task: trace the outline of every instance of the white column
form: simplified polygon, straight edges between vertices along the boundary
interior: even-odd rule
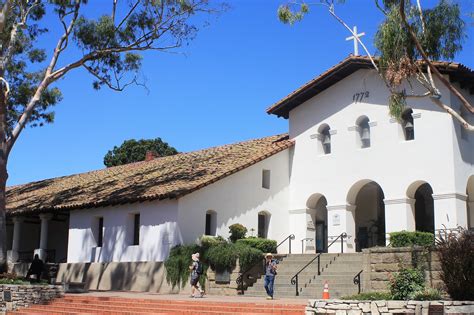
[[[456,228],[460,226],[467,229],[467,205],[466,203],[467,197],[465,194],[453,193],[447,193],[445,194],[433,194],[434,203],[435,221],[435,229],[452,228]]]
[[[402,231],[404,230],[409,231],[415,231],[416,227],[415,218],[415,199],[407,198],[402,198],[398,199],[384,199],[385,207],[385,230],[387,235],[386,239],[387,245],[389,242],[389,238],[388,233]]]
[[[12,250],[7,252],[8,261],[13,262],[17,262],[19,257],[18,252],[20,249],[21,226],[21,225],[24,220],[25,219],[22,217],[13,217],[12,220],[14,224],[13,231]]]
[[[342,233],[347,233],[347,237],[343,241],[343,248],[344,252],[356,252],[355,241],[356,232],[355,229],[355,214],[356,206],[344,204],[345,205],[339,205],[327,206],[328,214],[328,245],[331,244],[334,239]],[[338,253],[341,251],[340,240],[339,240],[327,249],[329,253]]]
[[[41,223],[40,244],[39,249],[35,250],[35,254],[38,254],[40,258],[44,261],[46,258],[46,251],[48,248],[48,237],[49,221],[52,217],[54,215],[47,213],[49,214],[40,214],[39,217],[41,221]]]

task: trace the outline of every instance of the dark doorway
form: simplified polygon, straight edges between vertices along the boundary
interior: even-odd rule
[[[434,220],[434,203],[432,195],[433,191],[431,187],[428,183],[424,183],[418,188],[415,193],[415,217],[416,229],[417,231],[434,233],[434,229],[435,225]]]

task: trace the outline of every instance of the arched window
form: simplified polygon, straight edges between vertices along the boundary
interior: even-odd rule
[[[323,124],[319,129],[319,139],[321,143],[322,149],[323,154],[330,154],[331,152],[331,138],[330,129],[329,125],[325,124]]]
[[[258,213],[258,234],[257,234],[259,238],[267,238],[268,234],[268,230],[270,219],[270,213],[269,213],[265,211],[262,211]]]
[[[206,213],[205,224],[205,235],[209,235],[214,236],[216,235],[217,223],[216,218],[217,220],[217,214],[216,212],[212,210],[208,210]]]
[[[357,129],[359,133],[360,145],[361,148],[367,148],[371,146],[371,140],[370,131],[369,118],[366,116],[362,116],[357,119],[356,125],[357,123]]]
[[[401,122],[404,134],[405,141],[409,141],[414,140],[415,135],[414,134],[414,128],[413,111],[410,107],[403,112],[401,116],[402,120]]]

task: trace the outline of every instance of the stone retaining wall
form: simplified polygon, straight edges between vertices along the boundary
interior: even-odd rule
[[[56,298],[64,296],[64,288],[60,285],[0,285],[0,314],[5,314],[6,311],[15,310],[22,307],[26,307],[32,304],[36,304]],[[9,294],[12,299],[7,299]]]
[[[378,301],[339,300],[309,300],[305,313],[306,315],[323,314],[353,315],[360,314],[414,314],[418,315],[439,314],[474,314],[474,301],[386,301],[382,300]]]
[[[436,252],[428,251],[421,247],[407,247],[397,248],[383,247],[377,248],[363,249],[364,259],[364,263],[362,277],[362,287],[364,292],[375,291],[386,291],[388,288],[390,274],[399,271],[401,267],[414,267],[421,262],[424,264],[425,271],[426,285],[433,288],[441,288],[443,283],[440,277],[441,266]]]

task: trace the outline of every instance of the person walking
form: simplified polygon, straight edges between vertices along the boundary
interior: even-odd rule
[[[273,296],[274,290],[273,291],[275,277],[277,273],[276,268],[277,270],[277,266],[276,263],[273,259],[273,255],[271,253],[267,253],[265,256],[265,270],[264,287],[266,291],[267,295],[267,300],[272,300]]]
[[[195,297],[201,297],[201,299],[204,295],[204,291],[201,288],[199,282],[200,277],[203,272],[203,268],[201,263],[199,260],[200,254],[198,253],[194,253],[196,254],[192,254],[191,259],[192,257],[192,264],[188,267],[191,271],[191,278],[190,282],[191,286],[191,296],[189,296],[193,298]],[[196,296],[195,294],[196,291],[198,291],[200,295]]]
[[[42,260],[40,259],[38,254],[35,254],[34,258],[32,262],[25,278],[26,278],[28,281],[31,275],[35,275],[36,277],[36,282],[40,282],[41,278],[41,274],[43,273],[44,268],[44,264]]]

